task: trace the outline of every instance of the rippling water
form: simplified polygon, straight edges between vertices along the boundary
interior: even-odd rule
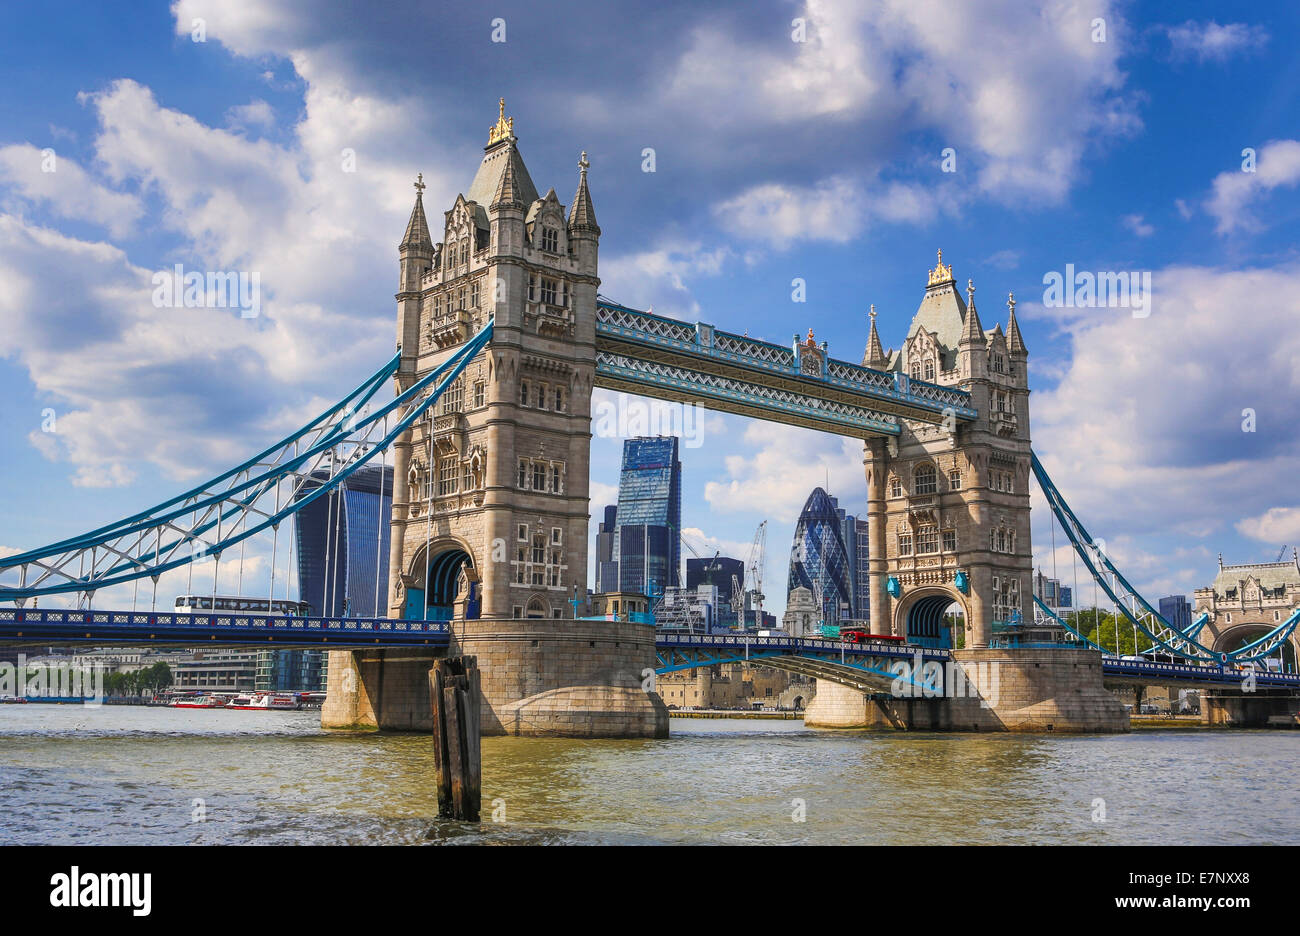
[[[482,827],[437,821],[430,740],[426,736],[323,732],[317,714],[33,705],[0,707],[0,843],[547,843],[892,844],[949,843],[1300,844],[1300,797],[1295,782],[1300,732],[1167,730],[1084,737],[814,731],[795,721],[674,719],[670,739],[613,741],[484,738]],[[1105,821],[1094,821],[1098,799],[1104,800]],[[202,800],[203,821],[194,821],[197,800]],[[487,822],[495,807],[505,822]]]

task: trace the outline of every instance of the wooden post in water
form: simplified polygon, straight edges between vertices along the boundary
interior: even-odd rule
[[[480,692],[480,677],[475,656],[438,659],[429,674],[436,776],[440,817],[473,822],[479,822],[481,805]]]

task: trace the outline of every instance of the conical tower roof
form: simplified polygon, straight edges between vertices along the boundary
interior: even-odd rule
[[[420,173],[415,184],[417,194],[415,203],[402,240],[398,248],[420,247],[432,250],[433,246],[422,201],[422,195],[425,185],[422,181],[422,173]]]
[[[1027,350],[1022,337],[1015,314],[1015,307],[1016,303],[1013,293],[1009,293],[1008,303],[1009,315],[1007,334],[1009,351],[1013,354],[1027,354]]]
[[[862,362],[863,366],[875,369],[885,369],[888,365],[888,359],[883,349],[876,326],[876,311],[873,303],[870,313],[870,328],[868,341]]]
[[[568,226],[571,231],[586,231],[600,235],[600,230],[597,224],[587,182],[587,172],[589,165],[586,152],[583,151],[579,160],[580,176],[579,185],[572,204],[568,220]]]
[[[968,280],[966,311],[963,333],[958,347],[969,344],[984,345],[985,337],[975,305],[973,280]]]

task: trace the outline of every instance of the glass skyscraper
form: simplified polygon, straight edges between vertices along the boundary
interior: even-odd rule
[[[832,625],[866,611],[856,607],[855,592],[857,545],[857,520],[838,508],[836,500],[819,487],[810,494],[797,521],[791,553],[787,594],[801,586],[810,590],[816,598],[820,598],[823,623]],[[851,530],[852,554],[845,540],[845,532]]]
[[[656,597],[662,594],[664,588],[680,584],[681,472],[677,437],[639,437],[625,440],[617,506],[613,561],[617,562],[619,590]]]
[[[366,466],[357,470],[332,491],[315,500],[295,514],[299,599],[309,604],[315,614],[331,616],[377,617],[377,609],[386,610],[389,544],[393,476],[392,467]],[[301,489],[298,499],[307,496],[329,477],[325,472],[318,472]]]

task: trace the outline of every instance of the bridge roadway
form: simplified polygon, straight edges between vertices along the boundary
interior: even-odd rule
[[[451,637],[448,622],[381,618],[297,617],[232,613],[204,614],[129,611],[18,609],[0,609],[0,646],[16,645],[242,647],[345,649],[384,647],[446,647]],[[869,641],[860,644],[827,639],[723,634],[705,635],[667,633],[656,637],[657,672],[662,674],[722,663],[751,661],[816,678],[826,679],[866,692],[888,690],[898,677],[890,665],[900,660],[909,663],[935,664],[929,676],[917,672],[917,681],[932,679],[952,657],[947,650]],[[1240,686],[1247,673],[1235,667],[1149,662],[1103,656],[1103,675],[1107,682],[1215,687]],[[1300,675],[1258,671],[1254,679],[1258,688],[1300,690]]]

